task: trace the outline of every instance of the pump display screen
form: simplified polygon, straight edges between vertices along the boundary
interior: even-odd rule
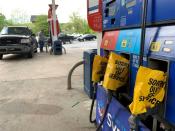
[[[89,0],[89,14],[91,14],[99,12],[98,6],[99,4],[99,0]]]
[[[111,16],[115,16],[116,14],[119,10],[119,4],[116,4],[116,1],[113,1],[106,4],[105,14],[106,12],[106,17]]]
[[[109,11],[109,16],[114,16],[117,8],[116,7],[114,3],[111,5],[110,4]]]

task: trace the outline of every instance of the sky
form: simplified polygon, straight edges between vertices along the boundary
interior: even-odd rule
[[[52,3],[52,0],[0,0],[0,12],[4,14],[8,20],[9,19],[10,19],[13,14],[15,14],[15,12],[24,13],[28,19],[29,20],[31,15],[34,15],[47,14],[49,8],[48,5]],[[77,12],[82,18],[86,18],[86,14],[87,9],[86,8],[86,0],[55,0],[56,2],[59,6],[56,12],[60,23],[65,23],[69,21],[69,17],[72,13],[73,12]]]

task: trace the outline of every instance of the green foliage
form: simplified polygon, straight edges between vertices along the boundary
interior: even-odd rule
[[[86,20],[81,18],[78,14],[79,13],[75,13],[75,11],[70,17],[70,22],[66,23],[60,25],[61,27],[62,32],[69,33],[79,33],[83,34],[94,33],[89,27],[87,22]]]
[[[47,15],[41,15],[37,17],[35,23],[34,21],[33,25],[31,24],[30,26],[32,29],[34,33],[36,33],[42,30],[44,30],[45,35],[48,36],[49,34],[48,27],[49,29],[47,19],[48,18]]]
[[[6,20],[6,26],[13,26],[14,24],[12,20]]]
[[[2,29],[5,23],[5,16],[4,15],[0,13],[0,31]]]
[[[9,26],[14,24],[13,23],[11,20],[6,20],[6,18],[1,12],[0,15],[0,31],[1,31],[3,27],[9,25]]]

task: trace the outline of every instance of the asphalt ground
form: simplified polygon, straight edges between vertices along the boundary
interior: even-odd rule
[[[74,64],[79,61],[83,59],[83,51],[88,49],[97,48],[96,41],[92,41],[88,42],[74,42],[71,44],[64,45],[68,53],[60,56],[55,56],[45,52],[35,54],[34,58],[30,59],[23,56],[17,55],[6,55],[0,62],[0,127],[0,131],[95,131],[95,126],[89,123],[89,116],[90,104],[91,102],[83,90],[83,67],[81,66],[77,68],[73,74],[72,81],[72,85],[73,89],[68,91],[67,88],[67,76],[69,71]]]

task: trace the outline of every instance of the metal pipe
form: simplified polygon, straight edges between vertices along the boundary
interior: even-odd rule
[[[67,88],[68,90],[72,89],[71,80],[72,75],[74,70],[79,66],[84,64],[84,61],[79,61],[81,62],[76,63],[71,69],[69,72],[67,82],[68,87]]]

